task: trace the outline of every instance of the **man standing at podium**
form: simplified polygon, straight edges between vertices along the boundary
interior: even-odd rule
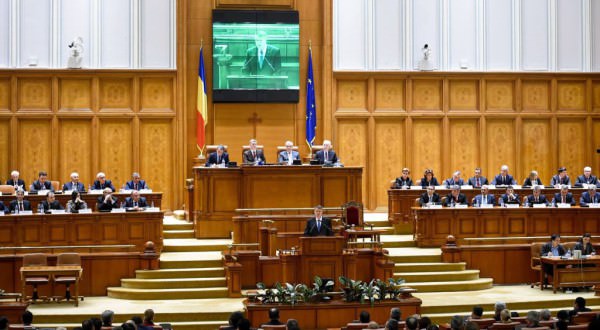
[[[271,45],[267,45],[267,34],[263,31],[259,31],[255,36],[255,46],[249,48],[246,53],[246,58],[243,65],[242,72],[251,75],[273,75],[280,71],[281,65],[281,57],[279,48]]]
[[[320,204],[314,208],[314,212],[315,216],[307,221],[305,230],[304,231],[304,236],[333,236],[333,232],[330,219],[323,218],[323,208]]]

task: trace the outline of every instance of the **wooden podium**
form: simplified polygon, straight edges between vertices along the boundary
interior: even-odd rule
[[[343,274],[343,250],[345,243],[345,238],[340,236],[319,236],[315,237],[300,237],[301,256],[301,283],[312,283],[315,274],[322,278],[328,278],[336,281],[339,276]]]

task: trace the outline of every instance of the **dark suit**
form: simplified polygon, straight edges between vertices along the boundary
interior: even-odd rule
[[[488,192],[485,199],[483,199],[483,195],[476,195],[474,199],[474,205],[479,205],[483,204],[482,201],[485,200],[487,205],[488,204],[494,205],[495,203],[495,198],[493,194],[489,194]]]
[[[279,154],[278,159],[278,163],[289,163],[289,155],[287,151],[281,151]],[[294,150],[292,152],[291,159],[294,160],[300,160],[299,152]]]
[[[14,200],[9,203],[9,210],[12,214],[13,213],[18,209],[18,201],[16,200]],[[23,200],[23,210],[27,211],[31,211],[31,205],[29,201],[25,200]]]
[[[539,200],[535,201],[535,198],[532,193],[532,195],[527,196],[527,202],[530,207],[532,207],[534,203],[535,204],[544,204],[549,205],[549,201],[548,203],[546,196],[544,194],[540,194],[538,199]]]
[[[304,236],[333,236],[334,234],[331,225],[331,221],[326,218],[322,218],[321,225],[318,229],[316,218],[313,217],[307,221],[306,226],[304,232]]]
[[[419,202],[422,207],[427,205],[425,204],[429,203],[440,204],[441,200],[439,194],[438,194],[434,192],[432,196],[430,197],[427,192],[424,192],[420,197]]]
[[[499,175],[495,176],[491,183],[493,185],[514,185],[517,183],[516,182],[513,177],[513,176],[507,174],[504,178],[500,173]]]
[[[25,190],[26,186],[24,180],[20,179],[17,180],[17,184],[15,185],[15,183],[13,179],[12,178],[6,181],[7,186],[8,185],[15,186],[19,186],[21,187],[21,189]]]
[[[254,156],[251,149],[244,151],[243,156],[243,163],[248,164],[252,164],[258,161],[261,162],[266,163],[266,159],[264,155],[264,153],[262,149],[256,149],[256,152],[255,150],[256,155]]]
[[[544,244],[541,249],[540,256],[547,256],[550,251],[551,253],[552,249],[552,242],[547,242],[549,243]],[[543,264],[545,273],[549,275],[553,275],[553,269],[552,265],[548,264]],[[559,244],[557,247],[558,249],[559,256],[563,256],[566,252],[563,246]],[[561,267],[564,268],[564,266]]]
[[[431,181],[427,181],[426,178],[422,178],[420,182],[420,185],[424,188],[428,187],[429,186],[438,186],[439,184],[436,178],[434,177],[432,177]]]
[[[10,212],[9,208],[1,201],[0,202],[0,213],[2,213],[6,214]]]
[[[587,178],[583,175],[581,175],[577,177],[575,185],[577,187],[581,187],[584,183],[587,184],[592,184],[596,185],[598,184],[597,177],[592,175],[591,174],[589,178]]]
[[[461,193],[455,198],[452,194],[453,193],[449,193],[446,197],[445,204],[443,205],[448,206],[452,206],[452,203],[454,203],[454,205],[459,204],[464,204],[469,205],[465,194]]]
[[[46,181],[42,184],[39,180],[37,180],[33,182],[30,188],[31,193],[32,192],[36,192],[40,190],[45,190],[54,191],[54,189],[50,181]]]
[[[107,203],[104,202],[105,196],[99,196],[97,200],[97,207],[99,211],[103,211],[105,212],[110,211],[114,208],[119,208],[118,201],[117,197],[111,196],[111,200]]]
[[[576,202],[574,198],[573,197],[572,193],[569,192],[565,197],[565,203],[572,205],[570,206],[575,206]],[[562,203],[562,197],[561,193],[555,193],[554,196],[554,203],[559,204],[557,203]]]
[[[101,184],[99,180],[95,180],[93,184],[92,189],[97,190],[102,190],[106,188],[111,188],[112,192],[115,192],[116,190],[111,181],[111,180],[106,179],[108,180],[105,180],[104,184]]]
[[[458,181],[456,181],[452,178],[450,178],[445,180],[443,185],[447,187],[451,187],[455,185],[456,185],[460,186],[465,185],[464,181],[461,177]]]
[[[147,202],[145,197],[140,197],[137,203],[137,206],[140,207],[148,207]],[[125,201],[125,206],[128,207],[135,207],[134,204],[132,197],[127,197]]]
[[[258,52],[258,48],[255,46],[248,49],[246,53],[246,58],[242,70],[243,73],[251,75],[272,75],[280,71],[281,65],[281,56],[279,48],[271,45],[267,45],[265,54],[262,63],[260,63]]]
[[[229,158],[228,153],[224,152],[221,156],[218,156],[217,152],[212,152],[214,153],[210,153],[207,161],[205,165],[207,167],[208,167],[214,164],[219,164],[223,163],[225,164],[229,163]]]
[[[85,187],[82,182],[76,182],[78,183],[74,186],[73,182],[68,182],[63,185],[63,191],[69,191],[76,190],[80,192],[86,192]]]
[[[571,185],[571,181],[568,175],[563,178],[560,178],[559,175],[556,175],[552,177],[550,185],[551,184],[552,186],[559,185]]]
[[[600,193],[596,192],[594,195],[590,195],[590,191],[587,191],[583,192],[580,198],[580,206],[583,207],[588,207],[588,204],[595,203],[600,203]]]
[[[474,177],[469,178],[467,184],[472,186],[475,187],[479,188],[483,185],[485,185],[489,184],[488,180],[486,177],[480,176],[479,179],[479,185],[477,185],[477,179],[478,178]]]
[[[406,186],[409,187],[413,185],[413,184],[412,180],[408,176],[405,181],[402,177],[397,177],[399,178],[396,178],[394,183],[393,188],[398,189],[402,188],[402,186]]]
[[[577,242],[574,247],[574,250],[578,250],[582,251],[582,255],[589,255],[596,252],[592,244],[587,244],[584,246],[582,242]]]
[[[538,178],[532,182],[530,178],[526,178],[524,181],[523,186],[526,187],[530,187],[534,185],[543,185],[542,180]]]
[[[44,212],[50,212],[48,211],[52,209],[57,210],[62,210],[64,209],[60,203],[56,200],[49,204],[47,200],[45,200],[41,202],[41,203]]]
[[[324,150],[320,150],[316,152],[315,157],[314,159],[318,161],[320,165],[321,164],[325,164],[325,160],[332,163],[336,163],[338,159],[336,154],[335,151],[334,151],[330,149],[327,153],[327,159],[325,158],[325,154]]]
[[[126,189],[128,190],[132,190],[149,189],[145,181],[146,180],[139,180],[138,184],[137,182],[137,188],[135,183],[133,180],[126,182]]]
[[[511,196],[505,193],[500,196],[499,201],[499,203],[501,199],[504,204],[516,204],[520,205],[520,199],[518,194],[513,194],[514,197],[509,197]]]

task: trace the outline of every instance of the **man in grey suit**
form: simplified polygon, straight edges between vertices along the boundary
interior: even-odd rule
[[[475,174],[474,177],[469,178],[467,184],[472,186],[475,188],[480,188],[484,185],[485,185],[489,184],[488,179],[481,175],[482,170],[478,166],[475,170]]]
[[[250,148],[243,153],[243,163],[246,164],[253,164],[258,165],[262,163],[266,163],[266,159],[262,150],[261,149],[257,149],[257,142],[254,138],[249,141],[249,146]]]
[[[286,165],[292,165],[294,160],[300,160],[299,152],[294,150],[293,149],[293,143],[290,141],[286,141],[285,144],[286,150],[280,152],[278,158],[278,163]]]

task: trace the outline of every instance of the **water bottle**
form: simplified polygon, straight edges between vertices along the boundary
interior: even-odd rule
[[[88,191],[89,193],[92,189],[92,185],[90,184],[88,184]]]
[[[121,201],[120,206],[121,209],[125,208],[125,204],[126,203],[122,202]]]
[[[453,208],[455,207],[455,202],[453,198],[452,197],[450,206]]]
[[[152,208],[156,207],[154,205],[154,201],[151,201],[151,208]]]
[[[553,198],[552,200],[551,207],[557,207],[556,202],[557,201]]]
[[[504,207],[505,205],[504,204],[504,200],[501,196],[499,199],[500,203],[499,202],[500,206],[500,207]]]
[[[43,214],[44,213],[44,209],[42,204],[41,201],[38,205],[38,212],[39,214]]]

